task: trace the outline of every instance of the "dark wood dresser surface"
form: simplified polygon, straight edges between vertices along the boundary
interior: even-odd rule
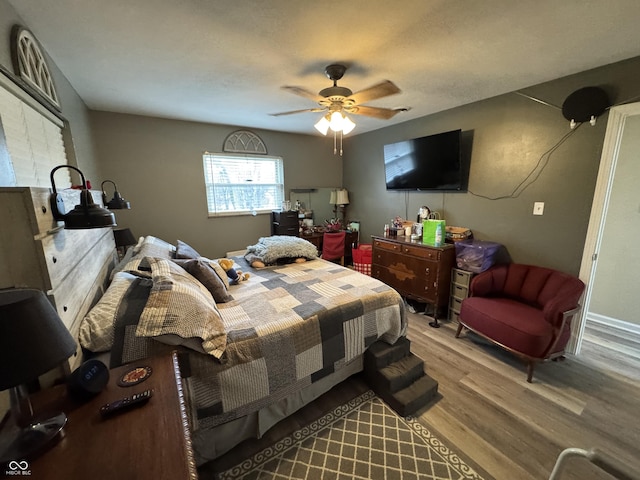
[[[192,450],[177,358],[176,354],[143,360],[111,370],[108,386],[96,397],[85,403],[81,404],[69,398],[65,386],[59,386],[34,394],[33,403],[37,410],[44,411],[62,407],[69,418],[59,442],[28,464],[32,478],[71,480],[80,479],[96,480],[197,479],[197,472]],[[153,395],[146,404],[104,420],[98,410],[102,405],[147,390],[153,388]],[[148,379],[134,386],[120,387],[117,382],[121,375],[133,366],[150,366],[153,372]]]

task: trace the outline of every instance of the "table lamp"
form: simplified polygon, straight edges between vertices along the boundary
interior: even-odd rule
[[[345,225],[346,223],[346,207],[349,203],[348,191],[345,189],[341,189],[337,191],[336,204],[339,205],[342,211],[342,224]]]
[[[58,435],[66,423],[67,417],[63,412],[46,419],[35,419],[29,398],[25,391],[25,384],[37,380],[39,376],[59,366],[76,352],[76,343],[42,290],[31,289],[8,289],[0,291],[0,391],[10,389],[11,412],[18,428],[14,435],[2,435],[0,446],[0,462],[28,458],[42,449]]]
[[[330,193],[330,204],[333,205],[333,217],[336,218],[337,216],[337,191],[333,189]]]

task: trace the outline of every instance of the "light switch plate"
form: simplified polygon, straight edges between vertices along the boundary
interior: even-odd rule
[[[533,213],[533,215],[543,215],[544,211],[544,202],[534,202]]]

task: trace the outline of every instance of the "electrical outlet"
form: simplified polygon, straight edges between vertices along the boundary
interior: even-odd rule
[[[544,211],[544,202],[534,202],[533,213],[533,215],[543,215]]]

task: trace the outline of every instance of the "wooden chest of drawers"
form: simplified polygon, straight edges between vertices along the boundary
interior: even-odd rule
[[[402,296],[432,305],[434,310],[434,318],[438,318],[439,311],[444,311],[448,307],[451,272],[455,262],[455,249],[453,245],[445,245],[441,247],[435,247],[427,245],[402,237],[394,238],[379,237],[373,236],[373,243],[372,276],[382,281],[397,290]]]
[[[299,215],[297,211],[271,211],[271,235],[280,235],[299,236]]]

